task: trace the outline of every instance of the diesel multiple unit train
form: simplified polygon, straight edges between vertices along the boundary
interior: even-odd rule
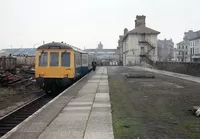
[[[91,65],[93,58],[86,52],[77,48],[64,43],[53,42],[51,43],[45,44],[37,48],[36,52],[35,73],[36,80],[39,85],[44,89],[45,93],[52,93],[56,92],[57,89],[66,87],[77,79],[86,74],[93,69]]]

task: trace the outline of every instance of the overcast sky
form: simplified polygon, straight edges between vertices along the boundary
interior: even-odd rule
[[[199,8],[200,4],[200,0],[0,0],[0,48],[10,48],[11,46],[14,48],[21,47],[36,47],[44,41],[45,43],[55,41],[62,41],[80,48],[96,48],[99,41],[102,41],[104,48],[116,48],[119,35],[123,34],[123,30],[126,26],[130,30],[134,28],[134,22],[136,15],[146,15],[146,25],[151,28],[161,32],[159,39],[167,38],[168,39],[172,38],[176,43],[182,40],[184,32],[190,30],[200,30],[200,12]]]

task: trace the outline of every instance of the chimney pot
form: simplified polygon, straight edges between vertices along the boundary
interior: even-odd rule
[[[145,23],[146,16],[142,15],[141,16],[137,15],[136,17],[135,24],[135,28],[141,26],[141,25],[145,26],[146,25],[146,21]]]
[[[128,29],[126,27],[124,30],[124,34],[125,36],[128,31]]]

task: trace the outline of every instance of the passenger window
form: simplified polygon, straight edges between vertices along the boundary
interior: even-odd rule
[[[50,66],[58,66],[59,62],[59,52],[50,52]]]
[[[39,66],[47,66],[48,64],[48,53],[46,52],[41,52],[39,58]]]
[[[68,67],[70,66],[70,53],[66,52],[62,52],[61,59],[61,66]]]

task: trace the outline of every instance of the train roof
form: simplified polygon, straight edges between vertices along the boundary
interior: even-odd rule
[[[53,43],[48,43],[40,46],[36,49],[38,50],[43,49],[69,49],[73,50],[77,52],[83,53],[87,53],[87,52],[78,48],[65,43],[55,42],[51,42]]]

